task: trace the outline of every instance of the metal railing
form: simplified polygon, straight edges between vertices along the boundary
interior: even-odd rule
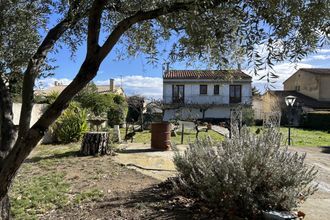
[[[163,100],[164,104],[175,104],[179,105],[188,104],[199,104],[203,105],[207,104],[212,105],[236,104],[251,104],[252,102],[252,96],[242,96],[241,99],[233,99],[228,96],[214,95],[191,95],[187,96],[181,97],[163,96]]]

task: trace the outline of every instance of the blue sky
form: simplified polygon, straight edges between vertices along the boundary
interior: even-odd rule
[[[97,84],[103,85],[108,84],[110,78],[114,78],[117,86],[122,85],[127,95],[139,94],[148,97],[160,98],[162,94],[162,63],[165,61],[166,57],[159,57],[159,62],[156,66],[148,63],[146,58],[142,55],[135,58],[131,58],[119,61],[116,58],[115,54],[111,53],[103,62],[94,81]],[[50,55],[56,59],[54,65],[58,66],[53,77],[39,80],[36,86],[42,88],[52,86],[56,80],[68,85],[77,72],[84,58],[86,49],[84,44],[79,47],[74,59],[70,58],[70,50],[64,46],[57,54],[52,54]],[[279,79],[272,85],[277,89],[282,89],[282,82],[286,79],[299,68],[330,68],[330,48],[322,48],[316,53],[310,55],[297,64],[292,64],[288,62],[285,62],[275,65],[274,69],[279,76]],[[259,81],[260,76],[253,76],[253,83],[260,91],[264,91],[265,85],[266,85],[265,81]],[[174,63],[170,65],[171,69],[188,69],[184,63]],[[245,72],[249,74],[249,70],[247,70],[242,67]],[[194,67],[187,67],[190,69],[194,69]],[[118,45],[117,49],[122,49]],[[262,71],[260,75],[264,74]]]

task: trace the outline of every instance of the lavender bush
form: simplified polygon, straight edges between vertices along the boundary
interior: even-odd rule
[[[180,190],[191,196],[199,198],[205,201],[209,206],[217,208],[228,214],[232,214],[246,217],[258,215],[263,210],[291,210],[296,207],[310,195],[316,191],[317,187],[312,183],[318,171],[313,167],[304,164],[305,156],[290,152],[285,148],[280,146],[281,137],[278,131],[273,129],[266,130],[264,133],[257,135],[252,133],[246,128],[242,128],[240,134],[231,139],[227,138],[221,143],[215,143],[208,139],[198,141],[190,145],[186,151],[182,154],[177,151],[174,157],[174,161],[179,173],[179,180],[177,186]]]

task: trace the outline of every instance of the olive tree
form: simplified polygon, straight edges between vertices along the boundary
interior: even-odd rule
[[[174,42],[169,52],[169,58],[173,61],[185,61],[189,63],[198,60],[220,68],[230,68],[233,63],[241,62],[245,59],[258,70],[266,67],[272,67],[276,62],[285,60],[298,61],[321,46],[329,41],[329,1],[286,1],[276,0],[272,1],[212,0],[101,0],[86,1],[70,0],[45,0],[43,1],[28,1],[42,8],[48,4],[54,9],[44,13],[56,13],[60,18],[57,24],[50,28],[28,59],[24,59],[24,74],[22,92],[22,110],[17,133],[12,119],[11,100],[4,76],[0,79],[1,111],[0,206],[5,208],[7,192],[17,171],[25,159],[34,148],[52,123],[57,119],[73,97],[89,83],[96,75],[101,64],[108,54],[117,52],[117,45],[122,46],[120,56],[135,56],[141,53],[148,54],[148,59],[155,61],[159,52],[157,46],[165,41]],[[42,74],[42,68],[48,55],[58,41],[67,42],[73,51],[86,39],[87,50],[85,58],[74,79],[49,107],[35,124],[30,127],[31,112],[33,105],[33,90],[36,78]],[[25,1],[1,0],[0,4],[9,5],[28,10],[30,6],[21,3]],[[271,70],[267,76],[269,80],[276,76]],[[17,20],[17,25],[21,24],[23,20]],[[265,50],[260,50],[261,45]]]

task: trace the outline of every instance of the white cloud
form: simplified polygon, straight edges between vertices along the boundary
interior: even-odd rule
[[[330,49],[320,49],[316,51],[318,52],[316,53],[330,53]]]
[[[57,79],[59,78],[47,77],[49,78],[38,79],[36,82],[35,87],[38,89],[43,89],[48,88],[54,86],[54,85],[56,81],[60,83],[61,84],[66,85],[70,84],[72,80],[70,79],[65,78]]]
[[[302,60],[302,62],[307,62],[319,60],[330,60],[330,55],[315,55],[308,57]]]
[[[275,82],[268,85],[274,86],[270,88],[272,89],[283,89],[283,82],[299,69],[302,68],[310,68],[314,67],[311,64],[301,63],[296,64],[292,63],[280,63],[282,64],[278,64],[273,67],[274,71],[274,72],[279,78],[273,80],[271,80]],[[259,90],[264,91],[267,85],[267,77],[262,78],[264,79],[259,80],[262,76],[266,75],[268,70],[258,71],[259,76],[257,76],[253,75],[253,83]],[[246,72],[251,72],[253,71],[246,70]]]
[[[123,76],[123,78],[115,78],[115,84],[119,86],[121,86],[121,81],[124,90],[127,95],[141,95],[147,97],[159,98],[162,97],[163,83],[162,78],[160,77],[147,77],[139,75],[132,75],[130,76]]]

